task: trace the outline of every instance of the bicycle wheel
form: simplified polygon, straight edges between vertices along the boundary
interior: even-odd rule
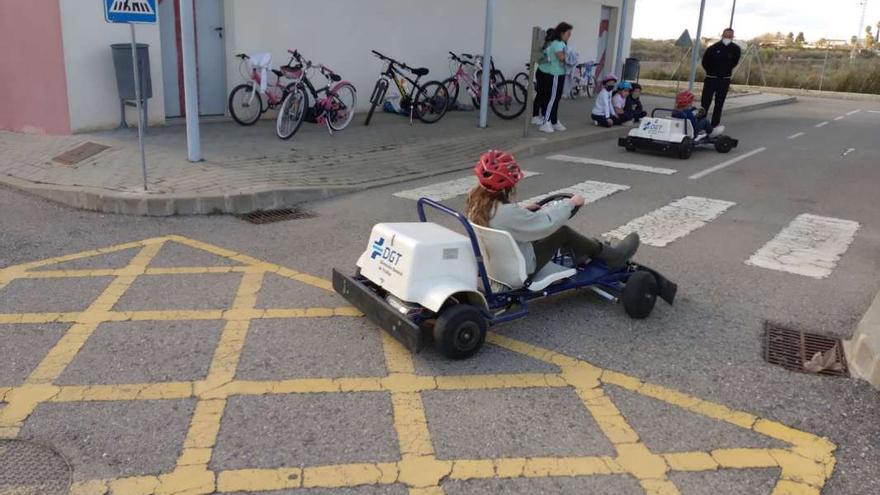
[[[440,120],[445,114],[447,110],[449,97],[447,90],[440,82],[434,81],[425,84],[419,88],[413,104],[414,108],[413,112],[418,119],[427,124],[434,123]]]
[[[498,117],[507,120],[513,119],[522,114],[525,109],[525,104],[526,88],[514,81],[508,80],[490,89],[490,97],[489,99],[490,107]]]
[[[294,135],[302,125],[305,115],[309,106],[307,93],[303,88],[298,86],[291,91],[282,103],[276,119],[276,133],[280,139],[288,139]]]
[[[586,80],[583,88],[583,92],[588,98],[592,98],[594,95],[595,78],[588,76]]]
[[[525,88],[528,88],[528,74],[525,72],[521,72],[516,74],[513,81],[521,85]],[[518,99],[517,102],[524,104],[526,103],[527,93],[523,92],[521,95],[518,91],[515,95],[517,98],[522,98],[522,102]]]
[[[259,119],[263,112],[261,96],[259,92],[255,92],[253,86],[249,84],[240,84],[234,88],[230,94],[228,101],[228,107],[230,115],[239,125],[248,126],[255,124]]]
[[[343,83],[334,90],[330,97],[331,107],[328,112],[327,118],[329,127],[336,131],[340,131],[346,128],[352,120],[355,112],[356,102],[356,88],[351,84],[347,83]]]
[[[453,106],[458,100],[458,98],[460,87],[458,82],[455,78],[451,77],[443,81],[442,85],[446,88],[448,97],[448,106]]]
[[[377,105],[384,103],[385,95],[388,89],[389,82],[386,79],[382,78],[377,80],[370,98],[371,105],[365,121],[365,126],[369,125]]]

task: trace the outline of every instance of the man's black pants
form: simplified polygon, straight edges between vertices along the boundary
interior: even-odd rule
[[[704,80],[702,95],[701,100],[701,105],[707,112],[712,104],[713,96],[715,101],[714,107],[712,112],[711,123],[714,128],[720,124],[723,107],[730,85],[730,79],[726,78],[711,77],[707,76]]]

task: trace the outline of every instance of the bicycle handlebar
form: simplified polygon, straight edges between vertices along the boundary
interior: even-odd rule
[[[378,58],[385,60],[406,70],[411,72],[415,69],[402,62],[396,60],[390,57],[384,55],[380,53],[375,50],[370,51]]]
[[[236,58],[239,58],[243,60],[246,60],[250,58],[247,54],[241,53],[235,55]]]

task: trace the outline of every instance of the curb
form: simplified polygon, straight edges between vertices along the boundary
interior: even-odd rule
[[[150,197],[150,193],[115,191],[85,186],[71,186],[32,182],[7,175],[0,177],[0,184],[75,208],[104,213],[146,216],[206,215],[217,214],[243,214],[258,210],[288,208],[298,204],[325,199],[407,181],[431,177],[457,171],[468,170],[470,166],[454,166],[392,177],[386,180],[374,181],[362,185],[271,189],[258,190],[229,195],[187,195],[163,194]],[[578,132],[570,132],[560,138],[534,137],[522,138],[508,150],[519,157],[528,157],[615,138],[627,134],[629,127]],[[793,103],[798,99],[791,97],[728,109],[726,113],[733,114]]]
[[[844,349],[851,374],[856,377],[866,380],[874,387],[880,390],[880,293],[878,293],[857,327],[852,339],[844,342]]]

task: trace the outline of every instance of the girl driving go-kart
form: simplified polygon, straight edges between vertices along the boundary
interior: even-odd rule
[[[510,154],[497,150],[489,150],[481,156],[474,169],[479,184],[470,191],[467,201],[466,210],[467,218],[474,224],[510,233],[526,261],[526,268],[529,275],[538,271],[552,259],[560,249],[573,251],[576,267],[592,259],[603,260],[611,269],[623,266],[637,251],[639,244],[638,234],[632,233],[614,246],[603,243],[596,239],[584,236],[565,224],[584,203],[584,198],[578,195],[542,206],[536,205],[521,206],[511,202],[514,198],[516,185],[524,175]]]

